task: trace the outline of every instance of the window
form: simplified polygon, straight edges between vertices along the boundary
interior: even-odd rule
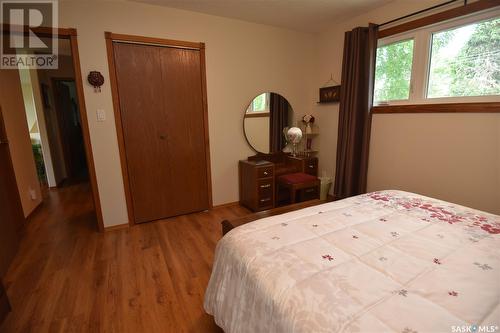
[[[495,10],[457,19],[379,40],[376,61],[374,96],[375,105],[385,105],[422,104],[456,102],[477,102],[500,101],[500,10]]]
[[[382,46],[377,49],[376,67],[375,92],[375,101],[405,100],[409,100],[411,74],[413,59],[413,39],[411,39]]]
[[[431,59],[428,90],[426,95],[430,98],[445,97],[469,96],[500,95],[500,18],[490,20],[432,34]]]
[[[264,93],[254,98],[250,106],[250,112],[269,112],[269,93]]]

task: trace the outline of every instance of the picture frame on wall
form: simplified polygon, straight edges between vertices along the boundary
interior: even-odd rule
[[[319,103],[330,103],[339,102],[340,100],[340,92],[341,86],[339,85],[335,85],[337,86],[332,86],[320,88],[319,91]]]

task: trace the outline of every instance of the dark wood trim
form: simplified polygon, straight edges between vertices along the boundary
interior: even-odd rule
[[[221,222],[222,226],[222,234],[224,235],[232,229],[247,223],[263,218],[271,216],[278,215],[282,214],[325,203],[327,202],[326,200],[314,199],[312,200],[293,204],[250,214],[236,219],[230,220],[224,220]]]
[[[150,37],[132,35],[122,34],[118,34],[110,32],[105,32],[105,38],[110,39],[117,42],[122,41],[128,43],[158,44],[157,45],[174,47],[185,48],[189,48],[201,50],[205,48],[205,44],[200,42],[193,42],[176,40]]]
[[[77,30],[73,28],[63,28],[41,27],[37,27],[33,28],[28,28],[31,30],[40,35],[47,37],[52,37],[54,34],[58,36],[56,37],[68,39],[72,36],[77,36]],[[23,31],[27,31],[28,27],[24,26],[22,27],[18,25],[10,25],[2,22],[2,33],[9,33],[12,27],[15,26],[17,30],[23,29]]]
[[[208,201],[210,210],[213,206],[212,188],[211,173],[211,160],[210,153],[209,132],[208,109],[207,87],[206,76],[206,66],[205,47],[205,43],[200,43],[200,66],[202,82],[202,93],[204,113],[204,122],[205,148],[205,152],[207,177],[207,181]]]
[[[66,29],[70,40],[75,82],[78,100],[80,119],[82,126],[82,132],[84,143],[92,193],[97,220],[97,227],[100,232],[104,232],[104,225],[100,197],[99,193],[92,146],[90,137],[90,133],[83,87],[83,82],[79,54],[77,38],[77,34],[75,29]]]
[[[238,206],[240,205],[239,201],[234,201],[236,202],[231,202],[223,204],[213,206],[212,208],[215,209],[231,207]]]
[[[484,102],[480,103],[451,103],[429,104],[396,105],[379,106],[375,106],[371,109],[373,114],[383,114],[406,113],[500,113],[500,102]]]
[[[9,301],[8,296],[2,283],[1,278],[0,280],[0,325],[4,320],[7,316],[11,310],[10,302]]]
[[[249,113],[248,115],[246,112],[244,118],[253,118],[270,117],[270,112],[259,112],[257,113]]]
[[[110,83],[113,105],[115,124],[118,142],[121,168],[128,215],[128,224],[132,226],[134,223],[134,216],[133,205],[128,174],[128,170],[127,161],[125,153],[125,147],[123,129],[122,125],[119,101],[119,95],[118,90],[114,56],[113,45],[113,40],[107,37],[109,33],[105,33],[106,39],[105,38],[106,44],[108,62]]]
[[[118,142],[121,168],[125,191],[129,225],[135,225],[134,212],[133,207],[125,148],[125,144],[121,116],[119,97],[119,93],[117,84],[116,69],[114,55],[113,42],[116,41],[134,43],[155,44],[167,47],[178,47],[196,49],[200,51],[200,59],[201,65],[200,67],[202,79],[202,90],[204,114],[204,135],[206,155],[207,183],[207,189],[209,209],[213,208],[210,155],[209,136],[208,107],[206,78],[205,43],[198,43],[165,39],[147,37],[117,34],[109,32],[104,33],[106,44],[110,82],[113,104],[114,116]]]
[[[20,233],[24,231],[26,227],[36,215],[40,211],[44,204],[44,200],[42,200],[26,217],[23,222],[21,226],[19,226],[18,231]]]
[[[401,33],[437,23],[459,17],[467,15],[495,7],[500,6],[499,0],[481,0],[466,5],[454,8],[418,19],[385,29],[378,32],[378,39],[383,38]]]

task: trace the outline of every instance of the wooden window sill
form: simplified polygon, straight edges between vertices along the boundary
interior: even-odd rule
[[[270,117],[270,113],[268,112],[254,112],[252,113],[246,113],[244,117],[245,118],[255,118],[266,117]]]
[[[451,103],[429,104],[396,105],[386,105],[374,106],[371,110],[373,114],[382,114],[405,113],[500,113],[500,102],[483,102],[479,103]]]

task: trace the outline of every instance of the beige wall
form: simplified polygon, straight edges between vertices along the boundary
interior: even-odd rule
[[[45,116],[41,90],[39,82],[38,73],[37,69],[32,69],[28,72],[30,72],[31,87],[30,87],[34,102],[34,108],[36,113],[40,134],[40,138],[42,149],[43,159],[47,177],[48,186],[53,187],[57,186],[57,182],[55,178],[53,163],[53,159],[52,154],[50,150],[50,143]]]
[[[21,82],[21,86],[26,115],[27,120],[27,124],[30,135],[38,126],[37,121],[36,110],[35,108],[31,85],[30,70],[28,69],[19,69],[19,74]]]
[[[0,104],[2,108],[8,140],[17,184],[25,217],[29,215],[42,201],[39,181],[38,181],[28,128],[27,119],[25,111],[19,73],[17,70],[10,70],[2,69],[0,72]],[[31,198],[30,191],[34,191],[36,198]]]
[[[250,143],[257,151],[267,153],[269,152],[270,144],[269,140],[270,122],[270,116],[264,117],[249,117],[245,118],[244,123],[244,130],[247,138]]]
[[[500,168],[500,114],[475,115],[471,114],[431,114],[421,115],[409,114],[389,115],[376,115],[373,120],[368,183],[368,190],[372,191],[381,189],[394,188],[420,193],[458,203],[467,206],[500,214],[500,178],[498,172]]]
[[[320,151],[320,172],[334,175],[337,135],[338,105],[316,105],[317,89],[327,81],[331,74],[340,82],[344,31],[372,22],[379,23],[441,1],[436,0],[414,1],[397,1],[342,23],[334,24],[321,35],[309,35],[272,27],[180,10],[131,2],[115,1],[68,1],[60,1],[60,26],[77,28],[83,76],[92,70],[102,71],[106,80],[101,93],[96,93],[87,83],[84,90],[105,226],[126,223],[127,217],[114,120],[104,37],[104,31],[201,42],[206,42],[210,143],[214,205],[238,200],[237,161],[253,153],[243,137],[242,126],[243,113],[250,99],[262,91],[275,91],[286,97],[299,117],[312,111],[322,132],[314,144]],[[500,173],[498,152],[499,140],[490,126],[485,140],[473,136],[485,123],[498,125],[498,115],[460,115],[448,114],[434,119],[431,115],[417,115],[416,119],[375,115],[369,177],[369,189],[398,188],[410,190],[491,211],[497,210],[495,203],[498,198]],[[447,136],[437,132],[427,133],[425,123],[431,118],[437,128],[460,128],[463,135],[458,142],[469,143],[461,148],[463,157],[456,153],[457,146],[449,143],[458,137],[451,132]],[[430,178],[428,173],[419,173],[405,177],[409,171],[400,169],[400,165],[408,165],[417,171],[423,168],[430,149],[431,155],[440,155],[439,162],[447,161],[445,167],[437,165]],[[399,157],[397,164],[385,158],[400,152],[396,144],[387,142],[398,142],[401,146],[414,147],[416,142],[428,143],[427,151],[419,151]],[[487,167],[480,163],[465,166],[462,159],[470,154],[492,163]],[[410,127],[412,123],[422,125],[412,138],[396,129]],[[97,109],[105,109],[107,121],[97,122],[95,115]],[[394,175],[392,182],[387,181],[387,175]],[[438,181],[438,185],[421,186]],[[453,172],[448,169],[449,165],[455,165]]]
[[[60,26],[77,28],[82,72],[85,77],[91,69],[101,71],[106,79],[101,93],[97,93],[86,83],[84,91],[105,226],[127,223],[127,216],[114,120],[104,35],[104,31],[201,42],[206,42],[206,54],[210,144],[213,193],[214,205],[238,201],[237,161],[254,153],[245,142],[242,123],[244,112],[250,100],[262,91],[274,91],[286,97],[297,112],[306,112],[312,105],[311,85],[313,57],[313,36],[272,27],[191,12],[131,2],[111,1],[60,1]],[[96,122],[96,109],[105,109],[107,119],[103,122]]]
[[[396,188],[428,195],[449,201],[500,214],[500,114],[432,114],[408,115],[374,115],[372,133],[368,180],[368,191]],[[441,2],[437,0],[413,1],[399,0],[339,24],[335,24],[319,36],[317,43],[318,60],[316,86],[321,86],[332,75],[340,83],[344,32],[358,26],[367,26],[368,22],[380,23]],[[336,129],[338,125],[338,105],[321,105],[314,108],[318,123],[322,130],[319,137],[320,161],[320,170],[326,170],[330,175],[334,175],[337,138],[337,131],[324,129]]]

